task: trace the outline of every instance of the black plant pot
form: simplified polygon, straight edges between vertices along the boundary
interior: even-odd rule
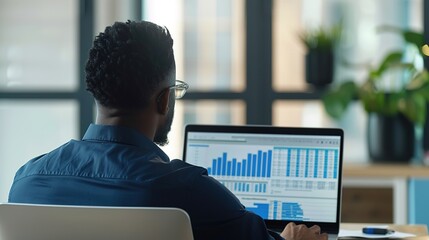
[[[414,124],[404,116],[401,113],[393,116],[388,116],[374,113],[370,113],[368,116],[367,140],[370,159],[374,162],[395,162],[400,163],[409,162],[412,158],[414,154],[415,136]]]
[[[332,50],[320,50],[310,49],[306,55],[305,60],[305,72],[306,82],[312,85],[316,88],[323,88],[332,83],[333,79],[334,57]]]

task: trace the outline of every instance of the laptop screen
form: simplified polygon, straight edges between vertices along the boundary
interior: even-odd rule
[[[294,128],[265,127],[261,126],[216,126],[188,125],[186,131],[184,157],[186,162],[206,168],[209,175],[215,178],[237,196],[246,209],[259,215],[264,219],[272,222],[285,221],[320,223],[338,223],[339,219],[341,180],[342,131],[338,129]]]

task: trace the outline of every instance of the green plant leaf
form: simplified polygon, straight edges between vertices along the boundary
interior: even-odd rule
[[[426,84],[418,89],[414,90],[413,89],[414,94],[418,94],[424,97],[426,101],[429,101],[429,83],[426,83]]]
[[[332,50],[339,39],[341,34],[341,26],[335,25],[330,28],[326,28],[320,27],[316,29],[307,30],[300,33],[298,36],[308,49],[317,49],[326,51],[327,50]]]
[[[387,106],[383,109],[384,113],[385,114],[390,115],[394,115],[398,113],[399,111],[399,106],[401,99],[403,99],[405,95],[405,93],[403,92],[396,92],[394,93],[385,93],[385,106]]]
[[[422,55],[422,47],[425,43],[423,34],[419,32],[409,31],[403,31],[402,34],[404,39],[408,42],[415,45],[419,50]]]
[[[374,71],[371,71],[370,76],[373,79],[379,78],[389,67],[395,64],[400,64],[403,54],[401,51],[396,51],[388,54],[383,60],[380,65],[378,69]]]
[[[429,73],[428,71],[424,69],[424,70],[416,74],[415,75],[412,79],[407,86],[407,89],[410,90],[416,90],[420,91],[423,90],[423,95],[426,90],[427,92],[426,87],[429,83]]]
[[[400,107],[401,112],[410,120],[420,126],[424,124],[426,119],[426,106],[427,102],[424,96],[423,96],[419,94],[411,94],[406,97],[407,98],[402,99],[399,105]]]
[[[326,111],[332,118],[338,119],[342,116],[347,109],[349,104],[357,95],[357,88],[356,84],[352,81],[347,81],[333,89],[324,94],[322,101]]]
[[[360,96],[360,98],[364,107],[364,109],[368,112],[384,113],[385,109],[385,98],[384,93],[374,91],[370,91],[366,90],[365,91],[361,91]]]

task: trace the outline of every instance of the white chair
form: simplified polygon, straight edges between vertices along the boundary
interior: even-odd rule
[[[0,204],[0,240],[99,240],[138,240],[146,239],[151,240],[193,240],[192,230],[189,215],[184,211],[177,208],[121,207],[65,206],[20,204]]]

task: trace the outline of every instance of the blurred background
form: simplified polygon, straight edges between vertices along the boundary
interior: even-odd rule
[[[335,52],[333,85],[349,80],[359,83],[366,79],[369,66],[379,64],[385,54],[393,49],[405,49],[407,45],[403,38],[397,34],[378,32],[377,27],[387,25],[423,33],[425,20],[424,0],[180,0],[0,0],[0,202],[5,202],[16,170],[28,160],[44,153],[71,139],[80,139],[87,127],[95,118],[94,104],[90,95],[85,91],[83,67],[94,36],[116,21],[145,19],[166,26],[173,36],[178,78],[189,83],[190,89],[184,99],[177,102],[173,129],[169,136],[171,142],[164,149],[172,159],[182,157],[183,137],[184,126],[189,123],[232,124],[258,124],[282,126],[325,127],[341,127],[345,132],[344,163],[369,163],[366,139],[367,115],[359,102],[354,102],[342,118],[336,121],[326,114],[321,99],[326,89],[313,86],[305,81],[305,57],[307,49],[299,35],[309,29],[329,27],[341,24],[341,34]]]

